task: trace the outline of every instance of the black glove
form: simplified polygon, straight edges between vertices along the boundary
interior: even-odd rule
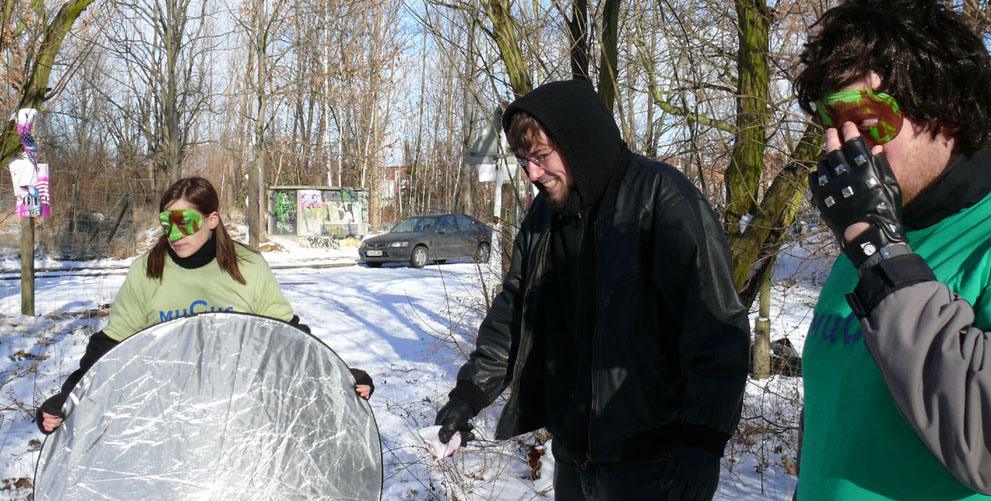
[[[299,315],[293,315],[292,319],[288,323],[293,326],[309,334],[311,333],[310,327],[306,324],[302,324]]]
[[[840,149],[833,151],[819,161],[817,172],[810,174],[809,183],[813,204],[826,224],[837,238],[844,253],[859,271],[877,263],[882,258],[878,251],[889,245],[906,242],[901,226],[902,196],[900,188],[884,154],[874,156],[861,136],[845,141]],[[851,224],[865,222],[872,225],[849,243],[844,241],[844,232]]]
[[[674,449],[673,453],[676,461],[672,484],[668,492],[668,501],[708,501],[712,499],[718,485],[720,466],[720,456],[706,449],[688,446],[679,446]]]
[[[448,442],[455,432],[461,431],[462,444],[475,438],[472,432],[473,427],[468,421],[476,414],[470,405],[462,400],[455,397],[450,397],[448,403],[438,411],[434,425],[442,425],[438,435],[443,444]]]
[[[63,383],[59,393],[45,400],[36,411],[36,424],[43,433],[48,434],[43,428],[42,419],[42,412],[65,418],[62,408],[68,397],[85,373],[105,354],[115,347],[119,342],[109,337],[102,330],[95,333],[89,338],[85,352],[80,362],[80,367],[69,375]]]
[[[369,398],[374,392],[375,387],[371,376],[365,371],[360,369],[354,368],[349,368],[350,373],[354,377],[356,385],[367,385],[370,387]]]
[[[60,393],[46,399],[36,410],[35,417],[36,424],[41,432],[46,435],[54,432],[54,430],[50,432],[45,430],[43,426],[43,417],[42,413],[46,413],[52,415],[65,419],[65,415],[61,408],[67,398],[67,394]]]

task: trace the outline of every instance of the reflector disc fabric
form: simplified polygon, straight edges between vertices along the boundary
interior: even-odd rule
[[[357,396],[347,365],[320,340],[283,322],[269,318],[233,313],[209,313],[162,323],[135,334],[107,353],[89,370],[71,394],[65,406],[66,419],[43,446],[35,477],[35,499],[304,499],[377,500],[381,498],[382,459],[379,435],[369,403]]]

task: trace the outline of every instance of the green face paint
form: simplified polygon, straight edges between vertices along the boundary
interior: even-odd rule
[[[866,90],[847,90],[829,94],[816,104],[822,123],[825,127],[838,127],[843,123],[848,121],[854,123],[860,130],[868,144],[872,146],[886,143],[895,138],[901,129],[903,122],[903,116],[896,101],[888,94]]]
[[[169,241],[174,242],[192,234],[199,230],[202,226],[202,217],[198,212],[191,210],[172,210],[170,211],[164,211],[159,214],[159,218],[167,237]]]

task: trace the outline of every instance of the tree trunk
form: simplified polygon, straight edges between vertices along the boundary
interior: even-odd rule
[[[266,90],[267,70],[266,61],[267,35],[265,29],[265,7],[264,0],[255,0],[253,12],[255,18],[255,58],[257,66],[255,86],[255,95],[257,106],[254,127],[254,145],[253,149],[254,157],[253,164],[248,173],[248,204],[247,211],[248,215],[249,245],[252,249],[258,250],[263,239],[261,200],[263,195],[266,154],[264,141],[267,101]]]
[[[762,276],[771,272],[771,268],[790,227],[807,188],[807,177],[814,167],[814,161],[821,149],[821,137],[818,129],[810,124],[806,129],[801,140],[791,156],[791,161],[774,179],[771,185],[766,191],[756,216],[745,233],[729,231],[727,236],[732,253],[734,281],[745,307],[749,307],[754,302]]]
[[[162,124],[163,142],[163,164],[164,184],[168,185],[180,178],[181,166],[182,145],[179,131],[178,84],[177,80],[179,76],[177,71],[180,49],[183,43],[183,36],[181,26],[182,20],[185,16],[185,10],[177,0],[168,0],[166,4],[167,16],[167,25],[163,31],[163,44],[165,51],[166,67],[164,96]]]
[[[379,137],[378,110],[376,99],[373,98],[372,102],[370,132],[369,137],[373,139],[375,143],[367,143],[364,156],[368,174],[367,181],[367,185],[369,196],[369,223],[376,232],[381,224],[381,195],[379,187],[381,182],[381,173],[377,166],[377,162],[374,158],[374,151],[381,142]]]
[[[460,180],[461,184],[458,208],[462,213],[471,215],[473,213],[472,182],[474,175],[472,166],[465,163],[465,158],[469,151],[474,133],[474,119],[476,106],[475,99],[475,88],[476,68],[474,42],[476,30],[476,23],[473,18],[467,33],[467,46],[465,68],[465,74],[462,99],[463,106],[461,155],[459,157],[459,163],[461,167]]]
[[[768,85],[769,72],[768,55],[769,13],[764,0],[736,0],[739,34],[738,67],[737,112],[734,143],[730,165],[725,174],[727,205],[725,217],[726,230],[729,235],[741,233],[741,218],[744,218],[743,229],[748,223],[745,218],[754,217],[758,203],[761,178],[764,168],[764,152],[766,148],[766,131],[769,112],[768,107],[769,96]]]
[[[727,207],[725,215],[725,229],[734,259],[734,281],[739,291],[750,274],[749,266],[754,262],[741,259],[747,245],[755,242],[744,236],[751,227],[767,223],[757,220],[757,211],[761,179],[764,168],[764,152],[766,148],[766,129],[768,118],[768,80],[769,72],[768,55],[769,13],[764,0],[736,0],[739,33],[737,111],[734,144],[730,164],[725,174]]]
[[[572,78],[590,81],[588,63],[589,59],[588,44],[588,0],[572,0],[572,17],[567,22],[570,47],[570,54]]]
[[[520,49],[519,38],[515,29],[515,22],[511,14],[511,10],[508,0],[488,0],[487,7],[487,14],[493,25],[493,35],[500,51],[501,59],[505,63],[511,86],[515,95],[519,97],[531,91],[533,86],[527,66],[527,62],[524,58]]]
[[[618,41],[618,24],[620,0],[606,0],[604,8],[601,47],[602,46],[598,76],[598,93],[610,111],[612,110],[617,93],[618,57],[617,45]]]
[[[46,94],[51,70],[64,38],[82,12],[91,4],[93,0],[71,0],[62,5],[54,18],[45,31],[45,35],[33,64],[28,81],[21,87],[23,91],[18,109],[27,108],[42,109],[42,104],[49,98]],[[20,140],[16,130],[16,121],[9,120],[0,139],[0,166],[6,166],[21,150]]]

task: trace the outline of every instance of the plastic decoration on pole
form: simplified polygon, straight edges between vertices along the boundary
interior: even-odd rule
[[[315,337],[276,319],[227,312],[207,313],[161,323],[133,335],[107,353],[86,374],[65,402],[65,421],[43,444],[34,481],[34,499],[239,499],[252,500],[291,499],[380,500],[383,476],[380,436],[369,403],[357,395],[349,368],[332,350]]]
[[[16,201],[16,216],[21,217],[49,217],[50,212],[49,172],[48,164],[37,164],[37,146],[31,134],[34,122],[38,112],[34,109],[25,108],[18,111],[16,115],[16,127],[23,151],[18,157],[9,164]]]

